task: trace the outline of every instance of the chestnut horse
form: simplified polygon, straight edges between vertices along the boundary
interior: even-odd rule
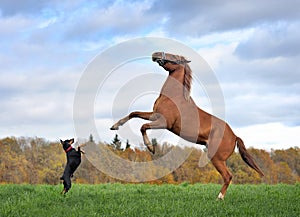
[[[251,156],[247,151],[241,138],[237,137],[227,123],[220,119],[198,108],[190,96],[191,83],[192,79],[192,72],[188,64],[189,62],[184,57],[162,52],[156,52],[152,54],[152,60],[169,72],[169,75],[161,90],[160,96],[156,99],[152,112],[142,112],[136,111],[121,119],[111,127],[111,130],[117,130],[119,127],[132,118],[141,118],[152,122],[143,124],[141,128],[144,143],[150,152],[155,153],[155,146],[152,145],[146,133],[147,129],[167,129],[175,134],[188,141],[207,146],[208,150],[208,157],[217,170],[222,176],[224,183],[218,196],[218,199],[223,200],[232,177],[226,165],[226,161],[234,151],[236,145],[242,158],[251,168],[252,168],[262,176],[264,175]]]

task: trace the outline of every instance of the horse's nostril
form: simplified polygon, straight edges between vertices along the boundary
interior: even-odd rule
[[[160,60],[157,60],[157,62],[160,66],[164,66],[166,62],[167,61],[162,60],[158,59]]]

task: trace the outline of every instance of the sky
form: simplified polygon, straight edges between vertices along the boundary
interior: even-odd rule
[[[283,149],[300,145],[300,29],[300,1],[296,0],[261,1],[257,0],[246,1],[232,0],[228,1],[180,0],[162,1],[158,0],[124,1],[93,1],[73,0],[61,1],[55,0],[49,1],[37,0],[19,1],[18,4],[8,0],[0,0],[0,96],[1,100],[0,113],[0,137],[13,136],[42,137],[52,141],[61,138],[76,137],[73,116],[75,94],[82,76],[95,57],[110,48],[128,40],[144,37],[159,37],[175,40],[189,47],[198,53],[212,69],[223,92],[224,100],[225,119],[230,125],[236,134],[243,138],[246,146],[264,149]],[[112,118],[111,106],[114,102],[115,93],[113,88],[127,87],[126,92],[130,87],[130,79],[134,79],[145,71],[161,74],[161,86],[167,75],[150,60],[144,59],[133,63],[129,63],[116,70],[116,74],[107,79],[103,87],[113,91],[98,92],[103,101],[95,100],[95,120],[100,140],[110,142],[116,133],[109,130],[114,121],[122,117],[121,112]],[[150,110],[159,92],[153,91],[138,95],[127,109],[129,113],[133,109]],[[209,99],[204,95],[199,82],[193,82],[192,95],[198,106],[210,112]],[[136,134],[137,141],[131,140],[131,143],[142,143],[142,138],[138,131],[142,122],[133,119],[128,125]],[[164,132],[159,134],[149,133],[151,137],[175,138],[175,136]],[[123,134],[120,139],[125,143],[128,138]],[[132,87],[130,91],[140,91]]]

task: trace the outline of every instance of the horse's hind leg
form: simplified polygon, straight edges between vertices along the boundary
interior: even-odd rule
[[[224,183],[219,194],[217,199],[223,200],[226,193],[228,187],[231,181],[232,177],[231,173],[228,170],[227,165],[226,167],[226,162],[218,159],[217,158],[213,158],[211,161],[215,167],[221,175],[224,181]]]
[[[136,112],[138,111],[130,113],[128,116],[127,116],[121,119],[110,128],[112,130],[118,130],[119,128],[119,126],[121,126],[128,121],[133,118],[141,118],[145,120],[150,120],[152,115],[153,115],[153,112]]]

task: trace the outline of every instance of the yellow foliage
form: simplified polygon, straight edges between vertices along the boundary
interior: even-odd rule
[[[66,156],[59,142],[49,142],[40,138],[22,138],[9,137],[0,140],[0,183],[5,183],[56,184],[60,183],[59,177],[62,175],[66,161]],[[204,151],[197,149],[188,147],[184,148],[178,147],[174,147],[166,143],[157,147],[158,152],[154,156],[145,150],[137,150],[127,149],[124,151],[120,150],[116,150],[112,147],[105,144],[98,143],[114,154],[130,162],[149,162],[150,164],[154,161],[162,157],[171,150],[176,148],[176,151],[190,153],[189,158],[178,168],[170,173],[164,168],[153,165],[149,171],[143,171],[143,174],[136,173],[134,178],[129,173],[125,180],[134,183],[143,180],[152,179],[151,174],[158,178],[162,174],[168,174],[156,180],[153,180],[147,183],[160,184],[166,183],[177,184],[185,182],[190,183],[223,183],[223,179],[211,163],[203,167],[199,167],[199,160]],[[281,183],[285,183],[292,184],[300,181],[300,149],[296,147],[285,150],[272,150],[270,153],[264,150],[253,149],[249,149],[249,153],[254,157],[256,162],[266,175],[262,178],[244,162],[238,153],[234,153],[227,161],[227,165],[233,176],[233,183],[249,183],[253,184],[264,183],[272,184]],[[98,170],[89,161],[84,154],[82,158],[82,163],[74,175],[74,183],[87,183],[94,184],[112,182],[119,182],[124,183],[125,181],[115,179]],[[89,157],[99,158],[106,163],[108,167],[115,167],[114,163],[108,155],[102,154]],[[124,165],[124,170],[130,171],[129,165]]]

